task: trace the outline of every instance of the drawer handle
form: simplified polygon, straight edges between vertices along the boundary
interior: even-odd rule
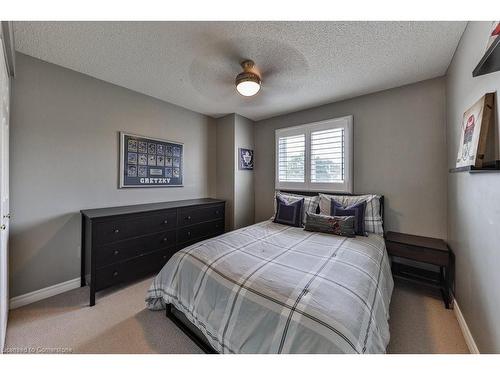
[[[166,238],[165,236],[162,241],[165,242],[169,241],[168,240],[167,236]]]
[[[167,259],[167,255],[163,255],[163,259]]]
[[[168,224],[168,220],[164,220],[163,223],[164,224]]]
[[[116,271],[113,272],[113,277],[117,277],[118,276],[118,272]]]
[[[115,235],[116,234],[120,232],[121,231],[117,228],[115,229],[114,230]]]
[[[191,220],[191,216],[188,216],[184,219],[187,220]]]
[[[219,226],[219,224],[217,224],[216,223],[215,228],[218,228]]]
[[[187,236],[191,236],[191,232],[189,230],[187,233]]]
[[[219,215],[219,210],[216,210],[215,213],[217,215]]]
[[[113,255],[118,255],[120,253],[119,250],[114,250]]]

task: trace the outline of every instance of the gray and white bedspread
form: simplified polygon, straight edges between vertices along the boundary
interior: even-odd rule
[[[382,236],[371,234],[367,237],[346,238],[327,234],[307,232],[302,229],[266,221],[195,244],[176,253],[155,278],[148,292],[146,300],[149,309],[164,309],[166,304],[172,304],[200,329],[214,348],[221,353],[384,353],[390,337],[388,328],[389,306],[393,284],[384,241]]]

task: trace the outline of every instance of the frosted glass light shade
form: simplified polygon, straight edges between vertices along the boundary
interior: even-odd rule
[[[242,95],[245,96],[252,96],[258,93],[260,89],[260,85],[258,82],[250,81],[243,81],[239,83],[238,83],[236,87],[238,92]]]

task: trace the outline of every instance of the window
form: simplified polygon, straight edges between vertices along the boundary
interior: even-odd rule
[[[276,189],[290,189],[318,191],[352,192],[352,115],[341,118],[276,130]]]

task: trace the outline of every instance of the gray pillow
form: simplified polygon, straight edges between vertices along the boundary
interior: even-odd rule
[[[330,216],[319,214],[313,214],[306,211],[306,219],[305,226],[304,230],[309,231],[326,233],[333,234],[341,236],[350,237],[355,237],[355,220],[354,216]]]

